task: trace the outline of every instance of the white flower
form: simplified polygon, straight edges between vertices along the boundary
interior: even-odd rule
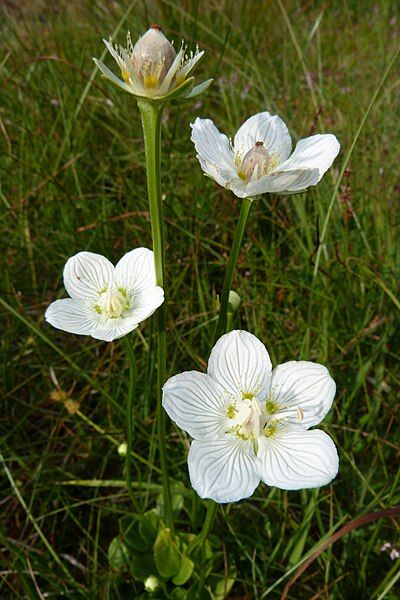
[[[333,134],[315,135],[304,139],[298,142],[292,155],[292,141],[286,125],[278,115],[271,116],[269,112],[262,112],[251,117],[243,123],[235,135],[233,143],[225,135],[221,134],[210,119],[196,119],[192,127],[192,139],[203,171],[220,185],[230,190],[238,197],[253,197],[264,193],[289,194],[302,192],[308,187],[317,184],[332,164],[341,146]]]
[[[136,328],[139,323],[151,315],[164,302],[164,291],[156,285],[153,252],[145,248],[137,248],[125,254],[115,267],[108,259],[101,255],[89,252],[80,252],[69,259],[64,267],[64,286],[71,298],[57,300],[50,305],[45,314],[46,320],[55,327],[70,333],[89,335],[97,339],[109,341],[122,337]]]
[[[305,361],[289,361],[272,370],[268,353],[264,345],[253,335],[245,331],[233,331],[221,337],[213,349],[209,360],[207,374],[191,371],[174,376],[167,381],[163,389],[163,406],[171,418],[193,438],[188,457],[189,474],[192,486],[202,498],[209,498],[221,503],[238,501],[251,495],[261,480],[268,485],[288,490],[317,487],[327,484],[336,476],[338,469],[338,457],[334,443],[322,430],[308,430],[323,419],[329,410],[335,394],[336,386],[327,369],[322,365]]]
[[[178,53],[162,32],[160,27],[153,25],[133,46],[129,32],[127,38],[127,48],[113,46],[111,42],[103,40],[107,48],[119,67],[121,72],[122,80],[117,77],[101,62],[95,58],[93,60],[102,72],[104,76],[124,90],[138,97],[143,97],[155,99],[168,96],[189,98],[196,96],[206,90],[213,80],[211,79],[193,87],[194,78],[186,79],[190,72],[203,55],[204,51],[200,52],[198,48],[194,54],[186,55],[183,43]]]

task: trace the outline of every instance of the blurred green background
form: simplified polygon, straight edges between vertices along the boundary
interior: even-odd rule
[[[273,364],[300,357],[327,364],[338,386],[336,402],[323,427],[335,440],[342,463],[339,478],[322,490],[290,493],[260,485],[252,499],[221,509],[213,532],[223,541],[220,562],[214,568],[221,578],[234,571],[235,582],[227,597],[235,600],[278,598],[302,558],[354,517],[399,505],[399,209],[399,60],[385,73],[399,46],[400,6],[392,1],[188,0],[120,1],[4,1],[1,7],[0,193],[1,209],[1,456],[0,597],[5,598],[154,598],[129,574],[110,569],[107,558],[108,543],[118,532],[118,519],[130,510],[117,448],[124,439],[124,406],[128,371],[122,341],[109,344],[56,331],[43,322],[48,303],[64,295],[61,272],[68,257],[82,249],[100,253],[116,262],[124,252],[141,245],[152,247],[144,171],[144,149],[138,111],[134,99],[100,77],[91,58],[105,52],[101,39],[112,35],[123,46],[128,28],[134,40],[155,22],[178,47],[183,37],[193,50],[197,42],[206,53],[196,70],[197,80],[216,78],[207,95],[165,111],[163,135],[163,187],[167,233],[168,373],[205,368],[228,254],[241,201],[203,176],[190,140],[189,124],[198,116],[211,119],[231,136],[248,116],[266,109],[284,118],[295,140],[319,132],[333,132],[341,142],[341,153],[318,187],[298,196],[262,198],[253,209],[235,275],[235,288],[244,301],[236,325],[255,333],[268,347]],[[380,518],[343,536],[311,565],[289,590],[289,599],[398,599],[399,564],[382,545],[399,543],[399,522],[393,519]],[[155,446],[155,398],[153,384],[152,323],[146,321],[134,339],[139,375],[135,415],[134,476],[142,509],[154,507],[161,488]],[[169,422],[169,455],[172,478],[188,488],[177,522],[181,530],[199,529],[204,513],[191,492],[186,469],[187,439]]]

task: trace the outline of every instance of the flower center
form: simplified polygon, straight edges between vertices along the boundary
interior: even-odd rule
[[[231,433],[244,440],[254,440],[261,435],[263,429],[267,421],[267,417],[264,403],[260,403],[253,393],[244,393],[241,400],[237,400],[234,405],[229,406],[227,410],[227,417],[233,420],[233,424],[227,433]]]
[[[251,179],[256,180],[260,179],[264,175],[268,173],[272,164],[272,156],[267,151],[262,141],[258,141],[245,155],[241,163],[238,173],[240,178],[246,181]]]
[[[106,292],[102,294],[98,302],[95,307],[95,310],[100,314],[105,314],[109,318],[117,318],[123,315],[121,314],[130,307],[130,303],[125,291],[121,289],[110,292]]]

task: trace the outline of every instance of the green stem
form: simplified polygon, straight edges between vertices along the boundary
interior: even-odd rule
[[[124,340],[129,362],[129,379],[128,394],[126,402],[126,434],[127,444],[125,460],[125,475],[128,492],[135,512],[140,512],[134,493],[132,485],[131,466],[131,462],[132,458],[131,454],[132,450],[133,422],[133,404],[136,388],[136,364],[134,352],[132,344],[128,336],[124,336]]]
[[[230,331],[233,327],[234,317],[233,313],[228,314],[229,300],[229,294],[231,290],[234,273],[244,233],[249,216],[253,200],[252,198],[245,198],[242,200],[240,213],[228,262],[220,304],[220,309],[217,323],[214,334],[213,346],[224,332]],[[189,544],[186,552],[188,556],[200,545],[205,542],[213,527],[217,511],[219,505],[210,499],[208,506],[206,516],[202,530]]]
[[[220,304],[220,309],[217,323],[214,334],[213,347],[217,341],[226,330],[229,298],[229,294],[232,286],[233,277],[245,229],[249,216],[253,200],[252,198],[244,198],[241,203],[241,208],[238,222],[235,231],[233,243],[230,254],[226,273],[223,288]]]
[[[219,506],[215,501],[210,500],[208,506],[206,515],[203,527],[199,535],[194,538],[189,544],[186,551],[186,555],[190,556],[196,548],[204,542],[205,542],[211,531],[213,527],[217,511]]]
[[[147,183],[153,246],[156,280],[156,284],[165,290],[165,252],[163,211],[161,195],[161,120],[164,104],[154,104],[147,100],[138,100],[138,105],[140,110],[145,144]],[[162,406],[162,388],[166,379],[166,324],[165,313],[166,301],[157,309],[156,318],[158,344],[157,349],[157,427],[158,445],[164,493],[164,503],[167,522],[173,537],[174,534],[174,522],[167,464],[167,455],[165,425],[165,412]]]

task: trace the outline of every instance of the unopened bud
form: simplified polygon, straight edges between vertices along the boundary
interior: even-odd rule
[[[138,77],[146,88],[153,89],[157,88],[162,82],[173,63],[176,56],[176,52],[173,46],[162,32],[160,27],[153,25],[136,43],[131,54],[131,60]]]
[[[229,293],[229,298],[228,303],[229,311],[233,313],[236,313],[239,308],[241,303],[241,299],[240,296],[234,291],[232,289]]]
[[[257,142],[246,154],[243,159],[240,169],[239,176],[243,179],[247,180],[251,178],[256,168],[256,178],[258,179],[262,176],[267,173],[271,158],[264,146],[263,142]]]
[[[125,457],[127,452],[127,444],[125,443],[121,443],[118,447],[117,452],[118,450],[118,454],[122,457]]]
[[[157,577],[153,575],[150,575],[144,582],[144,586],[146,591],[149,592],[153,592],[159,587],[159,583],[160,583]]]

